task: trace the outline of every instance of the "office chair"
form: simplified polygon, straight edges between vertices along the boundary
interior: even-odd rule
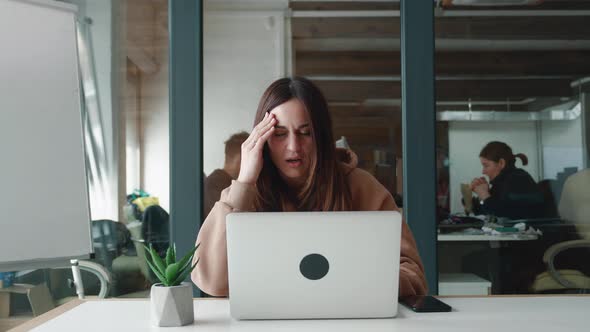
[[[169,244],[169,215],[160,205],[154,205],[147,207],[143,213],[142,220],[142,233],[147,245],[152,245],[161,256],[164,256]]]
[[[61,266],[56,266],[46,270],[51,279],[45,279],[46,274],[40,270],[25,274],[22,281],[0,291],[25,295],[29,304],[33,316],[38,316],[50,310],[75,298],[75,294],[56,294],[55,289],[51,290],[51,284],[59,283],[60,286],[65,286],[67,280],[70,290],[74,287],[71,274],[71,265],[67,264]],[[104,298],[108,296],[112,280],[110,272],[102,265],[97,263],[85,260],[78,260],[80,270],[87,272],[97,279],[100,285],[100,288],[96,297],[100,298]],[[93,286],[91,281],[95,281],[83,274],[88,284],[83,284],[86,293],[89,285]],[[7,305],[10,307],[10,300]]]
[[[111,220],[94,220],[92,223],[92,228],[93,246],[95,251],[96,261],[106,267],[112,275],[111,286],[109,295],[114,296],[136,291],[144,288],[145,281],[137,258],[129,230],[124,224]]]
[[[127,224],[127,228],[131,235],[135,253],[119,256],[113,262],[113,270],[117,270],[121,271],[125,268],[130,271],[140,271],[141,275],[150,285],[158,281],[157,279],[147,264],[145,246],[153,246],[162,257],[164,256],[169,244],[169,215],[163,208],[158,205],[153,205],[146,208],[141,215],[141,221],[134,221]],[[134,285],[140,282],[136,274],[128,274],[130,279],[125,288],[133,292],[138,291],[142,289],[132,289]]]
[[[575,248],[586,248],[590,251],[590,169],[585,169],[570,176],[565,182],[561,195],[558,208],[560,216],[563,221],[574,225],[580,238],[555,244],[547,249],[543,256],[543,261],[547,267],[547,271],[540,274],[536,277],[531,289],[536,293],[545,292],[572,292],[590,293],[590,276],[583,271],[572,269],[557,269],[555,263],[557,256],[563,251]]]
[[[543,218],[558,218],[559,214],[557,207],[556,200],[556,194],[554,193],[554,189],[556,180],[545,179],[538,182],[537,186],[539,190],[543,195],[544,207]]]
[[[131,243],[129,232],[124,225],[116,221],[103,219],[104,220],[93,220],[91,230],[93,244],[96,260],[108,269],[112,269],[113,260],[124,252]]]
[[[102,297],[114,296],[126,291],[129,277],[135,270],[137,275],[141,275],[140,270],[125,262],[125,254],[135,251],[131,240],[131,236],[125,225],[115,221],[103,219],[105,220],[92,220],[91,225],[91,232],[93,248],[95,257],[88,260],[80,261],[80,267],[82,271],[82,278],[86,294]],[[72,297],[71,285],[64,281],[72,278],[68,265],[49,271],[49,288],[54,298],[58,299]]]
[[[79,260],[78,262],[80,270],[88,272],[98,279],[100,286],[97,296],[99,298],[104,298],[108,297],[111,285],[113,281],[111,273],[101,264],[94,262],[86,260]],[[63,269],[71,271],[71,265],[66,265],[62,266],[53,268],[54,269]],[[74,285],[69,285],[72,287]]]

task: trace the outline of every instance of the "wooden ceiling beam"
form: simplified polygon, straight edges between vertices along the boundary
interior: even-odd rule
[[[567,51],[518,51],[484,52],[467,51],[437,52],[435,56],[435,63],[436,75],[457,76],[473,75],[514,76],[569,76],[573,78],[590,75],[590,51]],[[401,63],[400,52],[376,51],[346,51],[328,52],[312,51],[310,52],[296,52],[295,58],[296,64],[296,74],[306,76],[340,75],[347,76],[355,75],[366,76],[399,76],[401,72]]]
[[[346,10],[400,10],[399,2],[367,1],[291,1],[289,5],[290,9],[300,11],[323,11]],[[517,6],[513,5],[507,6],[498,5],[494,6],[455,6],[445,7],[445,10],[451,11],[456,10],[471,10],[475,11],[484,10],[521,10],[525,11],[530,10],[561,10],[584,9],[590,9],[590,2],[583,0],[546,0],[539,4],[531,6],[532,5]]]
[[[401,106],[386,106],[379,107],[373,106],[369,107],[357,106],[339,106],[329,105],[329,109],[334,123],[341,121],[341,119],[346,119],[347,123],[351,119],[379,123],[380,126],[386,126],[393,121],[401,121]],[[474,102],[471,108],[473,112],[486,111],[494,111],[499,112],[508,111],[532,111],[527,104],[521,104],[514,101],[510,104],[505,101],[500,101],[495,104],[481,104]],[[453,105],[437,105],[437,111],[468,111],[469,107],[467,101]],[[546,107],[559,103],[554,101],[553,103],[548,103]],[[540,108],[535,109],[539,110]]]
[[[533,5],[517,6],[513,5],[509,5],[501,6],[503,5],[489,6],[452,6],[444,9],[450,11],[457,10],[524,10],[522,11],[531,10],[561,10],[590,9],[590,3],[586,0],[545,0],[539,4]]]
[[[127,49],[126,47],[127,58],[132,62],[145,74],[152,74],[156,73],[159,69],[159,65],[152,54],[144,48],[140,46],[132,40],[127,39],[127,44]]]
[[[590,25],[586,16],[535,16],[509,17],[505,16],[491,17],[436,17],[435,22],[435,38],[462,39],[508,40],[540,40],[547,39],[570,40],[585,40],[590,38]],[[291,27],[292,35],[295,40],[305,38],[400,38],[400,17],[293,17]]]
[[[291,1],[289,4],[290,9],[297,11],[322,11],[345,10],[400,10],[399,2],[395,2],[393,1],[389,2],[377,1],[373,2],[365,1],[361,2],[343,1]]]
[[[309,17],[295,17],[291,19],[291,26],[292,36],[294,39],[307,38],[354,38],[377,37],[389,37],[394,38],[400,35],[400,21],[399,17],[372,18],[366,17],[359,17],[333,18],[325,17],[321,18]]]
[[[514,100],[520,100],[528,97],[543,96],[568,97],[572,95],[569,79],[538,79],[516,80],[499,79],[497,80],[452,80],[436,81],[436,94],[437,100],[466,100],[470,98],[486,99],[499,98]],[[363,102],[369,99],[401,99],[401,81],[347,81],[317,80],[315,82],[325,95],[329,102]]]

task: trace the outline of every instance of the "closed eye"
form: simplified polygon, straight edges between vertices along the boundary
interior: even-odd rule
[[[278,137],[286,136],[288,134],[284,131],[276,131],[273,136]]]

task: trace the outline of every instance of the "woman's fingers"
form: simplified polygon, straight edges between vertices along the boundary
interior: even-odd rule
[[[262,121],[256,125],[247,139],[242,145],[242,152],[240,173],[237,180],[243,183],[255,184],[262,168],[263,161],[261,152],[265,142],[274,131],[274,127],[277,121],[274,117],[274,115],[266,113]]]
[[[274,126],[271,126],[258,140],[255,147],[256,149],[260,149],[261,150],[263,148],[264,144],[273,133],[274,131]]]
[[[272,134],[274,132],[276,121],[273,116],[267,124],[261,128],[260,129],[259,133],[261,134],[258,138],[253,145],[253,149],[257,149],[261,150],[264,145],[264,144]]]
[[[263,128],[264,128],[275,118],[272,116],[268,114],[270,113],[265,113],[265,115],[261,122],[258,123],[253,129],[250,135],[246,141],[244,141],[250,143],[249,146],[253,144],[262,134],[264,134]]]
[[[480,178],[474,178],[472,182],[471,183],[471,189],[474,190],[478,185],[482,184],[482,179]]]
[[[259,128],[266,122],[268,117],[268,113],[265,113],[265,115],[263,118],[263,120],[254,127],[250,135],[244,142],[248,146],[250,146],[253,140],[254,142],[259,136],[258,131],[259,133]]]
[[[267,113],[264,118],[254,129],[252,133],[246,141],[244,142],[249,149],[254,149],[257,144],[261,139],[262,137],[266,135],[266,138],[262,141],[266,141],[269,135],[267,135],[270,130],[274,129],[275,123],[276,125],[276,120],[272,114],[270,115]]]
[[[260,136],[262,136],[266,134],[270,129],[273,129],[277,122],[273,115],[272,115],[270,116],[269,117],[267,122],[266,120],[266,124],[260,128]]]
[[[252,143],[257,140],[258,134],[258,128],[260,125],[260,123],[254,127],[252,131],[248,137],[242,144],[242,149],[249,150],[252,146],[253,145]],[[263,120],[266,119],[266,113],[265,116]]]

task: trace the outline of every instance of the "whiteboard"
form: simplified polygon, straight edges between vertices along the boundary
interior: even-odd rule
[[[88,196],[86,180],[80,98],[75,21],[76,7],[53,1],[30,1],[0,0],[0,208],[0,271],[49,266],[74,258],[87,257],[92,251]]]

